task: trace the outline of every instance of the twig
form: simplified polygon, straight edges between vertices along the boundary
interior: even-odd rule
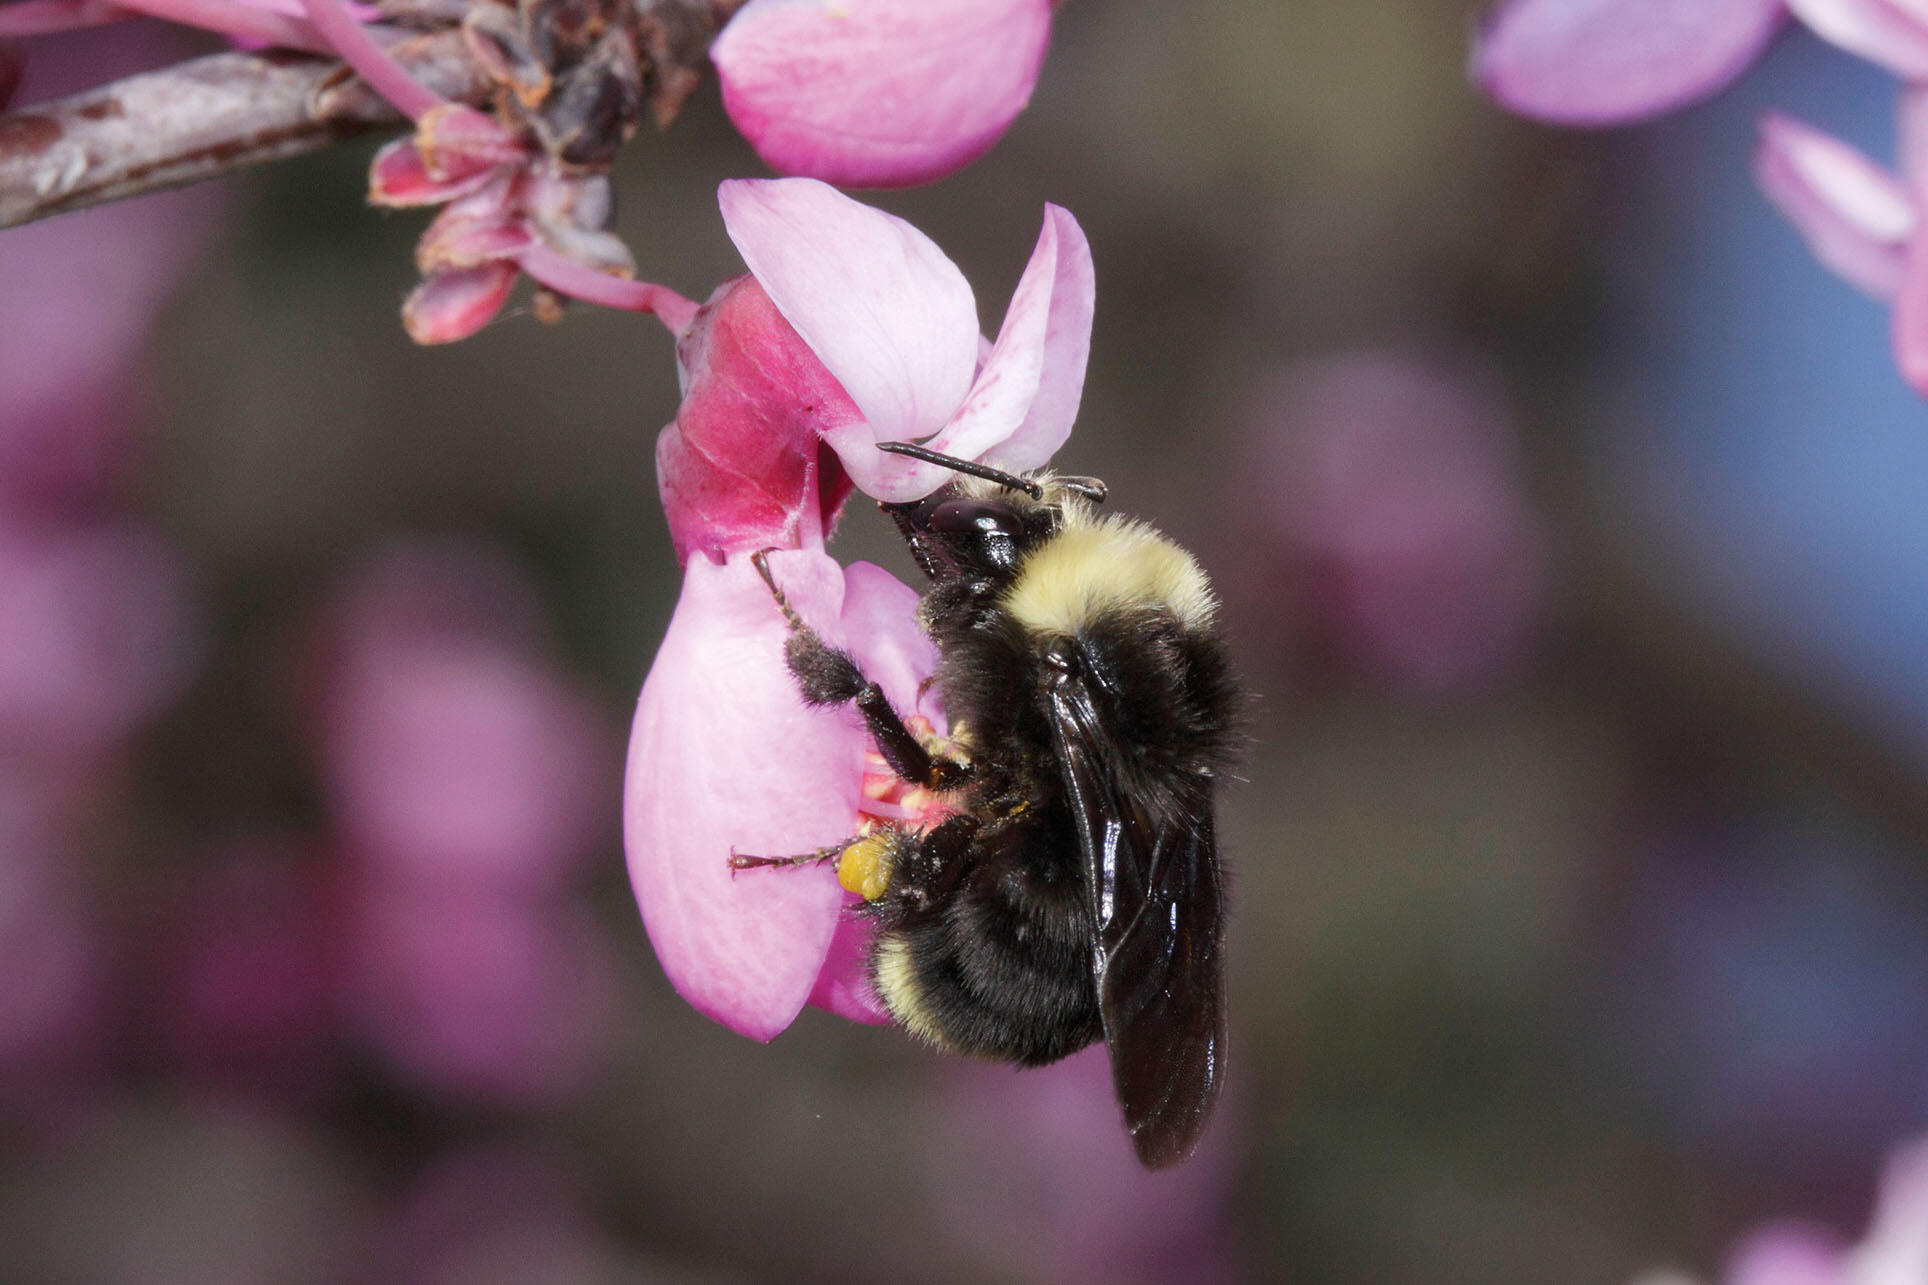
[[[338,62],[282,52],[215,54],[0,117],[0,227],[208,178],[260,163],[314,151],[380,124],[400,123],[400,115],[359,82],[345,77]],[[487,91],[453,31],[403,40],[391,50],[418,78],[447,98],[483,102]]]

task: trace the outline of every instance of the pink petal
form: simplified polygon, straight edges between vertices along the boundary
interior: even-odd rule
[[[1756,1232],[1740,1245],[1732,1257],[1723,1278],[1725,1285],[1843,1285],[1843,1256],[1830,1239],[1802,1227],[1782,1224]]]
[[[919,688],[936,667],[937,648],[915,623],[918,594],[879,566],[858,562],[845,569],[845,599],[839,622],[846,646],[868,677],[883,687],[896,710],[907,716],[914,712],[924,714],[941,733],[947,727],[934,690],[919,697]],[[868,977],[868,950],[873,925],[846,914],[840,921],[808,1003],[851,1020],[870,1023],[888,1022],[889,1014],[870,988]]]
[[[1074,218],[1063,208],[1047,204],[1042,234],[1013,297],[996,342],[959,414],[930,445],[944,452],[1020,471],[1045,466],[1070,434],[1078,411],[1089,350],[1095,295],[1095,278],[1088,244]],[[863,487],[878,498],[897,498]]]
[[[712,49],[727,112],[764,160],[780,172],[817,177],[846,186],[898,186],[931,181],[958,170],[990,147],[1029,101],[1051,32],[1048,0],[754,0],[728,24]]]
[[[417,135],[425,164],[432,177],[452,179],[499,164],[521,162],[528,158],[529,152],[514,134],[496,121],[494,117],[463,104],[449,103],[432,109],[418,121]]]
[[[859,204],[814,179],[730,180],[719,187],[719,201],[729,235],[778,309],[854,401],[878,441],[920,439],[942,427],[962,403],[973,377],[979,335],[973,293],[959,270],[929,238],[901,219]]]
[[[1928,1280],[1928,1139],[1918,1139],[1895,1151],[1885,1167],[1879,1201],[1868,1237],[1856,1254],[1856,1267],[1871,1282]]]
[[[818,485],[819,436],[842,423],[854,423],[866,433],[854,403],[776,309],[756,279],[746,276],[724,285],[699,312],[677,349],[685,395],[675,421],[658,436],[656,463],[661,498],[679,558],[686,561],[699,551],[715,557],[767,547],[802,548],[805,529],[826,530],[848,490],[847,481]]]
[[[492,177],[486,168],[449,178],[431,176],[414,136],[392,140],[378,151],[370,167],[368,201],[374,205],[395,208],[407,208],[441,203],[477,191]]]
[[[865,734],[844,712],[806,709],[783,659],[786,624],[747,557],[717,565],[698,557],[688,565],[681,597],[642,692],[632,734],[625,791],[625,839],[632,882],[652,944],[673,986],[698,1010],[752,1038],[768,1040],[787,1027],[816,988],[846,898],[828,866],[731,873],[730,854],[794,855],[848,838],[857,814]],[[841,569],[821,552],[778,551],[768,561],[795,609],[813,623],[836,620],[844,590]]]
[[[1739,75],[1761,51],[1783,18],[1783,0],[1508,0],[1485,17],[1473,52],[1473,77],[1496,100],[1515,111],[1549,121],[1579,125],[1614,124],[1656,115],[1715,93]]]
[[[1901,281],[1894,301],[1891,328],[1897,366],[1904,380],[1921,395],[1928,398],[1928,239],[1918,237],[1911,242],[1906,253]]]
[[[1760,122],[1760,143],[1755,162],[1757,180],[1766,194],[1808,242],[1814,253],[1830,270],[1877,298],[1892,298],[1900,284],[1905,248],[1919,221],[1915,207],[1902,183],[1850,146],[1792,118],[1770,113]]]
[[[1919,79],[1928,75],[1928,14],[1911,10],[1900,0],[1787,0],[1787,5],[1794,15],[1825,39],[1850,52],[1867,59],[1906,79]]]
[[[1928,179],[1928,90],[1918,85],[1904,86],[1898,98],[1896,137],[1897,167],[1904,183],[1912,190],[1920,190]]]
[[[515,284],[519,270],[513,262],[490,261],[472,267],[436,272],[410,293],[403,307],[403,322],[412,340],[423,345],[452,342],[469,337],[491,321],[499,311]]]

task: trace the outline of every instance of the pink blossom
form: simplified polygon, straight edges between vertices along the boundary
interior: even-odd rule
[[[1517,112],[1560,123],[1590,125],[1621,123],[1661,113],[1717,92],[1752,64],[1786,16],[1784,0],[1505,0],[1484,18],[1474,49],[1473,75],[1498,102]]]
[[[675,613],[643,689],[631,738],[624,825],[632,880],[651,941],[673,985],[697,1009],[750,1037],[768,1040],[789,1025],[806,1001],[863,1021],[882,1017],[862,982],[860,951],[832,950],[848,899],[830,866],[732,873],[730,855],[801,855],[856,834],[866,808],[862,789],[869,735],[854,711],[808,709],[783,659],[787,625],[747,557],[714,564],[700,558],[691,561]],[[861,562],[845,570],[818,549],[772,552],[768,563],[795,610],[833,646],[845,646],[901,713],[920,712],[941,728],[941,712],[917,687],[935,666],[934,648],[914,626],[915,593],[882,569]]]
[[[338,1060],[335,1045],[341,930],[338,890],[321,863],[295,848],[260,839],[236,844],[181,891],[164,916],[150,972],[156,989],[156,1034],[175,1062],[198,1079],[239,1087],[285,1091],[307,1100],[331,1087]]]
[[[1855,286],[1893,305],[1892,342],[1900,374],[1918,391],[1928,395],[1928,245],[1920,234],[1924,147],[1928,147],[1928,91],[1912,87],[1902,94],[1899,131],[1901,174],[1892,174],[1848,145],[1802,123],[1773,113],[1763,118],[1755,172],[1764,191],[1801,234],[1822,263]]]
[[[727,112],[764,160],[779,172],[858,186],[903,186],[932,181],[960,169],[988,149],[1027,104],[1039,73],[1050,32],[1050,0],[813,0],[752,0],[732,20],[712,48]]]
[[[605,735],[585,697],[539,658],[540,609],[519,570],[483,547],[394,544],[370,559],[345,587],[333,614],[318,692],[323,768],[335,819],[357,852],[390,868],[467,883],[552,888],[585,859],[604,797],[613,797],[614,780],[597,789]]]
[[[531,898],[520,892],[432,878],[408,878],[362,866],[352,912],[345,1003],[355,1029],[409,1079],[463,1099],[514,1104],[550,1102],[582,1088],[603,1050],[615,1009],[614,974],[607,947],[595,923],[576,904]]]
[[[219,206],[218,192],[168,193],[10,229],[0,243],[0,430],[0,501],[14,506],[66,501],[97,494],[111,481],[130,432],[145,412],[146,392],[141,360],[152,315],[190,266]]]
[[[0,966],[8,980],[0,989],[0,1106],[39,1109],[46,1097],[95,1064],[108,1029],[109,1009],[106,932],[74,876],[75,855],[62,840],[57,790],[17,763],[0,763]]]
[[[771,1039],[809,1002],[863,1021],[882,1018],[863,978],[863,933],[830,867],[731,872],[730,855],[797,856],[851,837],[866,818],[890,814],[865,781],[876,776],[868,733],[852,709],[807,709],[782,656],[788,626],[749,558],[759,548],[795,611],[833,646],[846,647],[902,714],[944,727],[934,694],[919,694],[936,656],[914,621],[915,593],[876,566],[841,567],[823,551],[824,536],[850,483],[883,500],[918,499],[949,480],[947,471],[876,451],[877,441],[923,438],[935,449],[1023,470],[1044,464],[1072,427],[1088,351],[1093,287],[1088,250],[1074,220],[1053,206],[995,345],[980,339],[971,292],[954,265],[919,231],[811,180],[724,183],[721,196],[727,226],[754,275],[723,286],[698,315],[679,349],[686,400],[658,444],[659,484],[686,576],[681,597],[638,704],[625,789],[625,831],[632,881],[653,943],[673,984],[700,1010],[754,1038]]]
[[[1514,111],[1556,123],[1608,126],[1657,115],[1716,93],[1741,74],[1762,51],[1790,12],[1819,36],[1908,80],[1928,77],[1928,12],[1912,0],[1503,0],[1485,18],[1474,46],[1473,75],[1489,94]]]
[[[1546,607],[1548,580],[1545,538],[1517,478],[1510,412],[1491,374],[1382,352],[1355,352],[1297,363],[1260,385],[1255,394],[1255,482],[1267,499],[1253,511],[1265,514],[1305,587],[1304,601],[1291,608],[1340,652],[1363,668],[1414,692],[1445,695],[1490,683],[1529,647]]]
[[[780,314],[853,401],[862,419],[831,418],[821,432],[857,488],[881,500],[903,502],[928,494],[949,479],[945,469],[874,450],[877,442],[916,440],[933,450],[1020,471],[1044,465],[1068,436],[1077,413],[1088,356],[1095,287],[1088,243],[1069,212],[1047,203],[1043,228],[989,354],[984,354],[972,292],[959,271],[926,236],[900,219],[859,204],[814,180],[726,181],[718,191],[727,231]]]
[[[172,550],[150,533],[130,523],[62,524],[22,528],[0,520],[0,747],[44,756],[53,753],[82,758],[102,752],[163,705],[190,673],[196,643],[186,572]]]
[[[1095,1046],[1044,1068],[1022,1068],[956,1060],[942,1067],[945,1110],[932,1138],[927,1168],[933,1200],[952,1237],[989,1279],[1037,1279],[1076,1285],[1188,1285],[1244,1279],[1235,1226],[1238,1170],[1247,1135],[1229,1126],[1230,1111],[1206,1132],[1196,1153],[1182,1166],[1154,1172],[1141,1165],[1118,1125],[1109,1055]]]
[[[1871,1224],[1862,1242],[1846,1249],[1829,1233],[1801,1224],[1776,1224],[1754,1232],[1736,1248],[1721,1279],[1725,1285],[1918,1285],[1928,1278],[1928,1138],[1907,1144],[1893,1154],[1886,1167]]]

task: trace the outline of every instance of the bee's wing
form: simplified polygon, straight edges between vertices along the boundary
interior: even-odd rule
[[[1066,676],[1050,692],[1054,738],[1079,836],[1095,928],[1094,973],[1116,1088],[1138,1157],[1153,1169],[1183,1160],[1196,1144],[1220,1085],[1226,1039],[1221,961],[1222,903],[1210,780],[1202,776],[1179,783],[1176,795],[1155,813],[1146,799],[1130,797],[1117,770],[1118,747],[1102,733],[1089,693],[1080,679]]]

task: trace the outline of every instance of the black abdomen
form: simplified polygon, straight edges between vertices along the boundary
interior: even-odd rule
[[[1101,1038],[1091,956],[1093,937],[1081,885],[1080,860],[1068,820],[1054,807],[1054,816],[1027,823],[1010,820],[977,826],[960,850],[936,853],[930,835],[892,881],[873,955],[873,982],[894,1016],[915,1033],[954,1051],[1036,1065],[1056,1060]]]

